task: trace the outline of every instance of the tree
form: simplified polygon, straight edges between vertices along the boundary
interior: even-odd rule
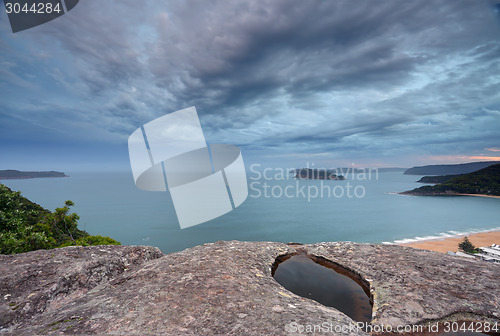
[[[467,253],[475,253],[477,252],[477,248],[468,240],[468,237],[464,237],[463,241],[458,244],[458,245],[459,250],[461,250]]]
[[[120,243],[108,237],[95,236],[91,236],[86,232],[78,229],[78,223],[79,216],[74,213],[69,213],[70,207],[75,204],[71,201],[66,201],[63,207],[51,212],[21,196],[20,192],[13,191],[4,185],[0,183],[0,254],[10,254],[26,252],[41,249],[50,249],[64,246],[77,245],[85,246],[94,245],[120,245]]]
[[[58,245],[62,244],[69,241],[73,242],[77,239],[86,236],[86,232],[82,231],[78,229],[77,224],[79,217],[77,214],[73,213],[69,214],[69,208],[75,204],[69,200],[65,202],[65,206],[61,208],[56,208],[55,212],[49,214],[45,218],[41,224],[47,228],[51,232],[52,236],[56,241]]]

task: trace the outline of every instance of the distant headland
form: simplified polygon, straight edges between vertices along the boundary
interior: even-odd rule
[[[423,196],[456,195],[486,196],[493,197],[500,197],[500,164],[496,164],[471,173],[461,175],[448,179],[444,182],[431,186],[425,186],[401,193],[401,194],[405,194]]]
[[[406,175],[457,175],[471,173],[479,170],[500,163],[497,161],[484,161],[480,162],[475,162],[460,164],[436,165],[430,165],[413,167],[408,169],[403,173]]]
[[[4,179],[25,179],[36,178],[59,177],[69,177],[63,172],[53,171],[27,172],[29,171],[7,170],[0,170],[0,180]]]

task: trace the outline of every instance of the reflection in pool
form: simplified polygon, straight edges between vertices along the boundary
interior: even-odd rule
[[[361,287],[360,283],[348,276],[351,272],[333,263],[318,257],[302,255],[286,256],[278,261],[273,273],[273,275],[277,282],[290,291],[300,296],[312,299],[326,306],[333,307],[344,313],[356,321],[361,322],[370,322],[372,313],[372,306],[369,297],[369,289]]]

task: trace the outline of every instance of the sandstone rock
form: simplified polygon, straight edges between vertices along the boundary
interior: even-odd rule
[[[83,296],[89,291],[128,270],[134,269],[144,262],[164,256],[158,248],[146,246],[112,246],[78,247],[69,247],[51,250],[42,250],[14,255],[0,255],[0,332],[6,332],[6,326],[27,323],[32,319],[63,308],[74,300]]]
[[[366,335],[363,331],[356,329],[352,320],[337,310],[298,296],[285,289],[272,278],[271,269],[277,257],[285,254],[306,253],[333,261],[351,270],[370,284],[374,297],[374,325],[414,324],[447,318],[499,321],[500,301],[500,266],[406,247],[347,243],[321,243],[309,245],[290,245],[268,242],[245,242],[231,241],[203,245],[164,256],[157,248],[141,246],[118,246],[72,247],[0,257],[0,334],[32,335],[87,334],[130,335],[298,335],[301,327],[317,327],[330,328],[328,335]],[[339,332],[342,325],[347,332]]]
[[[356,244],[342,242],[338,243],[321,243],[307,246],[308,253],[334,261],[352,270],[369,282],[374,295],[374,308],[372,324],[383,325],[412,325],[424,322],[438,320],[448,317],[463,320],[475,319],[480,320],[500,321],[500,265],[451,256],[431,251],[393,245]]]

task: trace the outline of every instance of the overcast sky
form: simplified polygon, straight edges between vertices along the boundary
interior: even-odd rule
[[[322,167],[354,166],[403,167],[427,164],[467,162],[490,159],[500,160],[500,18],[498,1],[332,1],[200,1],[83,0],[68,14],[40,26],[13,34],[4,10],[0,15],[0,169],[45,170],[106,169],[129,169],[127,137],[144,123],[170,112],[195,105],[208,142],[233,144],[241,147],[246,164],[259,163],[265,166],[298,167],[312,162]]]

